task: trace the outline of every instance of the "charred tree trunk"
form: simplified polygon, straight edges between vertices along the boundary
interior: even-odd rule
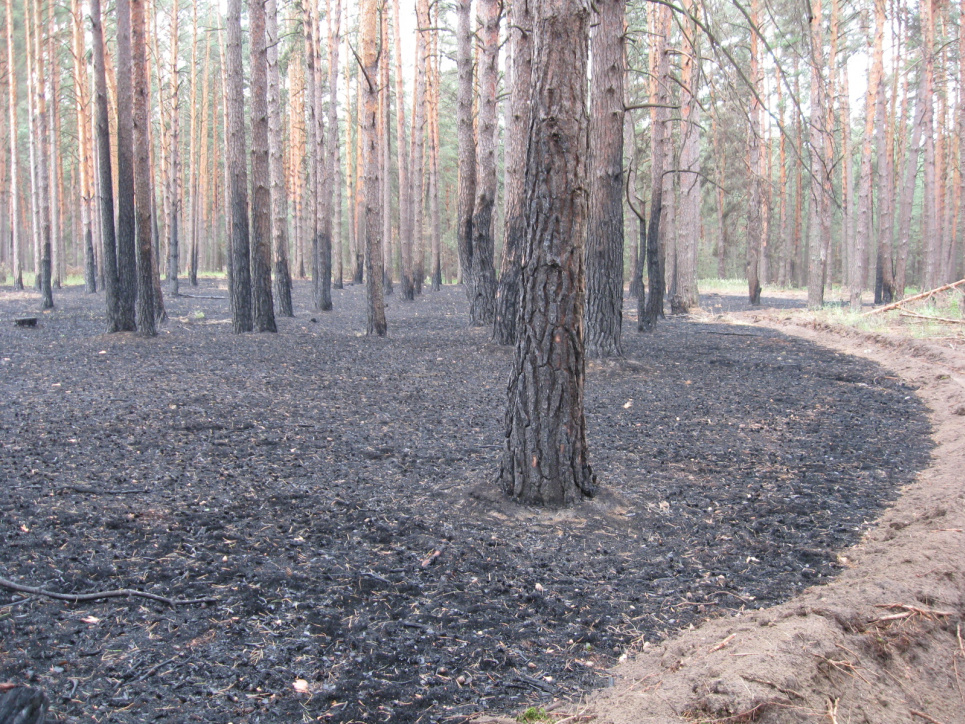
[[[278,65],[278,47],[279,39],[276,0],[266,0],[267,68],[268,87],[267,92],[270,196],[271,208],[271,230],[274,252],[274,298],[282,316],[293,317],[292,286],[288,255],[288,198],[284,175],[284,144],[280,95],[280,75]]]
[[[496,295],[493,340],[500,345],[515,345],[521,273],[521,254],[526,236],[525,180],[526,158],[530,120],[530,100],[532,69],[533,3],[529,0],[515,0],[511,5],[510,27],[511,39],[512,78],[509,127],[507,131],[507,151],[505,181],[505,236],[501,270]]]
[[[117,104],[116,108],[117,128],[117,223],[116,240],[120,309],[120,331],[132,331],[137,329],[135,312],[138,286],[137,265],[137,247],[135,231],[133,112],[134,94],[132,82],[131,16],[130,0],[117,0]]]
[[[249,0],[250,65],[251,69],[251,108],[252,149],[251,156],[252,196],[251,212],[252,224],[251,257],[253,322],[254,330],[260,332],[276,332],[271,277],[271,200],[270,190],[268,96],[268,54],[266,23],[266,0]]]
[[[112,333],[122,331],[123,327],[116,249],[111,151],[106,77],[100,0],[91,0],[90,11],[92,35],[92,48],[95,88],[94,100],[95,104],[96,144],[98,180],[98,207],[103,254],[102,252],[108,332]]]
[[[136,309],[136,318],[139,335],[152,337],[157,335],[155,311],[154,262],[152,231],[152,202],[149,117],[149,93],[150,85],[147,61],[145,0],[130,0],[132,67],[132,82],[134,86],[133,124],[135,213],[136,217],[138,286]]]
[[[624,245],[623,184],[624,82],[625,69],[624,40],[625,0],[601,0],[596,3],[597,21],[592,28],[590,41],[592,50],[591,121],[589,153],[589,213],[586,246],[586,294],[585,327],[586,353],[589,358],[622,357],[622,320]]]
[[[241,0],[229,0],[227,8],[226,88],[227,132],[227,156],[230,178],[230,187],[227,192],[230,198],[231,220],[231,268],[230,293],[232,298],[233,330],[237,333],[250,332],[253,328],[250,255],[245,127],[241,25]]]
[[[462,281],[471,304],[474,297],[472,272],[473,268],[473,239],[472,218],[475,195],[476,175],[476,157],[473,124],[473,85],[472,29],[470,22],[471,0],[459,0],[457,6],[457,69],[458,79],[457,102],[458,180],[457,217],[457,241]]]
[[[526,167],[527,229],[517,341],[509,386],[506,419],[506,444],[498,480],[507,496],[525,503],[558,506],[574,503],[594,493],[594,481],[587,454],[584,397],[585,362],[583,345],[584,251],[587,217],[586,189],[589,122],[586,105],[588,6],[581,0],[543,0],[536,7],[532,111]]]

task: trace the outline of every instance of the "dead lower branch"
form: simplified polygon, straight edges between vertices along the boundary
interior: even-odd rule
[[[943,323],[958,324],[965,324],[965,319],[955,319],[925,315],[906,310],[902,310],[899,315],[899,316],[916,318]]]
[[[63,601],[76,602],[92,601],[110,598],[131,597],[141,597],[163,603],[173,608],[179,605],[195,605],[217,602],[218,598],[180,599],[171,598],[132,589],[120,589],[82,594],[67,594],[45,590],[41,588],[18,584],[0,576],[0,587],[17,592],[41,596]]]

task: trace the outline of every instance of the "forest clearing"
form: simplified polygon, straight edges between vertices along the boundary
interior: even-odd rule
[[[542,509],[508,502],[496,485],[510,353],[467,324],[467,299],[458,286],[387,308],[393,331],[386,339],[364,335],[364,288],[347,286],[332,314],[312,316],[310,284],[295,283],[296,318],[280,320],[279,335],[232,335],[224,280],[202,280],[198,296],[174,298],[158,338],[105,334],[100,300],[72,287],[34,330],[11,321],[35,302],[36,293],[0,293],[3,406],[0,419],[0,511],[6,579],[67,594],[131,588],[170,599],[215,599],[209,603],[172,606],[138,597],[72,603],[0,590],[0,679],[38,686],[49,694],[55,720],[86,722],[460,721],[491,713],[580,702],[590,689],[626,681],[613,664],[677,641],[676,632],[721,616],[715,626],[775,618],[773,606],[812,586],[872,565],[910,535],[930,551],[917,528],[953,530],[962,507],[961,491],[940,501],[927,494],[927,510],[909,514],[900,495],[928,464],[933,426],[941,452],[944,420],[961,421],[962,389],[923,370],[907,343],[889,353],[909,366],[895,370],[758,325],[734,325],[736,318],[796,319],[801,301],[764,298],[767,313],[727,294],[705,297],[703,316],[671,317],[651,335],[628,335],[625,359],[588,364],[586,408],[591,455],[600,491],[594,499],[567,509]],[[927,625],[953,640],[959,618],[957,533],[932,533],[950,541],[933,570],[912,568],[890,585],[928,592],[929,600],[886,596],[878,602],[957,612]],[[724,704],[686,721],[727,721]],[[594,721],[644,721],[643,714],[622,702],[627,717]],[[866,352],[874,343],[857,336],[841,340]],[[916,388],[943,420],[930,422]]]

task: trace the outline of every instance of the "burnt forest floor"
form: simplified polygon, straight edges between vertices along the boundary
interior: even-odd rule
[[[836,551],[852,544],[928,460],[931,445],[925,411],[914,391],[879,366],[765,329],[670,318],[648,336],[636,334],[628,300],[624,361],[588,364],[586,402],[590,456],[602,492],[595,500],[565,511],[543,511],[510,504],[492,487],[502,448],[505,387],[512,352],[490,344],[488,330],[468,328],[464,290],[449,287],[405,304],[390,296],[387,339],[365,338],[363,287],[334,290],[335,312],[311,312],[307,282],[296,283],[296,318],[279,318],[279,334],[232,334],[223,282],[206,280],[188,296],[166,300],[170,317],[156,339],[104,334],[103,296],[62,289],[36,329],[14,327],[14,316],[37,308],[37,294],[0,290],[0,577],[66,594],[130,588],[173,598],[215,597],[216,603],[172,607],[139,597],[72,603],[0,589],[0,680],[33,684],[49,693],[55,719],[73,722],[441,722],[568,699],[609,682],[608,668],[627,652],[712,617],[775,604],[837,573]],[[710,308],[740,307],[737,298],[715,296]]]

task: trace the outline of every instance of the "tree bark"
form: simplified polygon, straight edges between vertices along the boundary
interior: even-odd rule
[[[121,331],[132,331],[136,329],[135,311],[138,285],[137,268],[137,247],[135,237],[133,120],[133,93],[132,78],[130,0],[117,0],[117,70],[116,74],[117,162],[117,218],[116,237],[120,308],[119,308]]]
[[[180,81],[178,68],[179,0],[173,0],[171,8],[171,64],[169,82],[170,145],[169,202],[167,277],[170,292],[174,297],[179,295],[180,244],[181,216],[181,167],[180,144]]]
[[[409,168],[412,180],[413,196],[411,201],[412,215],[412,244],[413,250],[412,271],[413,293],[418,294],[421,290],[423,280],[419,279],[416,270],[418,263],[415,257],[418,249],[424,248],[426,196],[427,179],[425,157],[428,95],[427,88],[427,76],[430,60],[428,35],[431,24],[428,0],[416,0],[416,17],[417,27],[414,66],[413,120]]]
[[[226,160],[228,164],[230,185],[228,192],[230,200],[231,248],[231,269],[230,290],[233,312],[233,330],[237,333],[252,332],[254,322],[253,318],[248,207],[248,187],[246,153],[241,24],[241,0],[228,0],[227,11],[226,88],[227,132],[228,136]]]
[[[872,156],[875,122],[879,103],[883,106],[883,100],[878,97],[883,70],[884,0],[876,0],[875,31],[871,49],[872,60],[865,99],[865,123],[860,155],[858,197],[858,222],[854,238],[849,277],[850,285],[850,307],[853,312],[860,312],[862,304],[862,293],[866,276],[865,257],[867,250],[866,246],[872,234],[872,191],[873,187],[872,170]],[[885,169],[878,169],[880,175]]]
[[[251,169],[252,192],[251,207],[252,229],[251,250],[252,298],[253,324],[254,330],[260,332],[276,332],[271,275],[271,202],[269,156],[268,83],[268,50],[266,26],[266,0],[249,0],[249,17],[251,90],[251,122],[252,136]]]
[[[392,0],[392,7],[397,107],[396,111],[397,155],[399,198],[399,208],[400,282],[400,296],[403,301],[413,301],[415,294],[413,278],[412,197],[408,164],[409,145],[406,130],[406,117],[402,63],[402,54],[399,0]]]
[[[51,216],[51,185],[49,157],[50,151],[50,136],[48,119],[46,79],[42,35],[44,23],[40,15],[42,7],[38,6],[35,13],[34,46],[34,60],[32,84],[37,114],[35,129],[37,137],[37,181],[39,208],[39,287],[41,294],[41,309],[46,310],[54,307],[52,292],[52,239]]]
[[[667,230],[661,231],[661,218],[664,214],[664,194],[666,166],[669,162],[672,140],[667,126],[669,122],[669,85],[672,81],[669,66],[668,40],[671,24],[670,9],[665,6],[654,7],[656,36],[652,52],[655,56],[655,72],[651,82],[651,101],[654,106],[651,111],[652,147],[650,218],[647,233],[647,251],[648,287],[646,296],[638,301],[638,331],[648,332],[653,330],[659,317],[663,316],[663,305],[665,280],[662,235],[666,234]]]
[[[524,258],[518,334],[509,386],[506,419],[506,441],[498,481],[507,496],[528,504],[562,506],[593,495],[594,481],[587,454],[584,397],[585,364],[583,342],[584,252],[587,218],[587,166],[589,123],[586,106],[588,5],[582,0],[542,0],[536,7],[532,109],[526,172],[528,230]]]
[[[476,175],[476,159],[473,123],[473,72],[472,41],[473,35],[470,20],[471,0],[457,0],[457,73],[458,77],[457,100],[458,184],[457,207],[457,244],[462,281],[471,304],[474,297],[472,272],[473,268],[473,239],[472,218],[475,195]]]
[[[97,168],[98,174],[98,206],[103,254],[102,252],[108,333],[123,331],[117,262],[115,230],[109,118],[104,53],[104,44],[100,4],[100,0],[91,0],[90,11],[92,35],[92,48],[95,89],[95,108]]]
[[[139,335],[152,337],[157,335],[155,312],[152,225],[152,202],[149,117],[149,95],[150,83],[147,62],[145,0],[130,0],[132,68],[132,82],[135,88],[133,110],[133,128],[135,203],[137,247],[138,290],[136,308],[136,318]]]
[[[380,216],[379,149],[377,133],[378,115],[378,93],[379,63],[385,61],[380,56],[378,45],[378,12],[376,0],[362,0],[360,11],[361,33],[361,62],[363,74],[362,86],[364,101],[361,132],[363,144],[365,186],[364,193],[366,254],[365,261],[367,316],[366,331],[368,335],[385,336],[387,332],[383,292],[383,261],[381,220]]]
[[[808,308],[819,309],[824,305],[824,290],[827,267],[827,257],[830,233],[831,160],[827,152],[829,130],[827,126],[828,104],[824,77],[825,65],[823,46],[822,15],[821,0],[813,0],[812,7],[813,16],[810,20],[811,107],[810,127],[811,185],[809,258],[808,269]]]
[[[341,188],[339,174],[338,83],[339,49],[341,14],[341,0],[336,0],[333,13],[330,1],[326,0],[327,31],[328,43],[328,80],[329,102],[327,121],[327,155],[326,159],[328,183],[329,225],[330,267],[329,276],[332,280],[331,285],[338,289],[343,288],[342,275],[343,271],[342,244]]]
[[[12,0],[5,0],[8,79],[8,99],[10,158],[11,171],[10,182],[11,195],[10,206],[11,241],[12,250],[11,267],[14,289],[23,290],[23,265],[19,197],[17,135],[18,130],[17,113],[17,74],[9,70],[16,67],[15,60],[15,49],[13,37],[13,17]]]
[[[586,247],[586,293],[585,326],[586,355],[591,358],[622,357],[622,315],[624,251],[623,180],[624,94],[625,57],[624,50],[626,0],[600,0],[595,5],[597,13],[596,22],[591,29],[592,69],[592,82],[590,90],[591,120],[589,151],[589,211]]]
[[[74,95],[77,111],[79,191],[81,223],[81,239],[83,247],[85,289],[87,293],[95,293],[97,288],[96,269],[94,254],[91,219],[91,182],[88,175],[90,146],[88,136],[90,132],[89,117],[90,109],[87,71],[84,59],[86,53],[85,44],[83,18],[79,0],[72,0],[71,10],[72,20],[72,47],[74,58]],[[14,174],[12,189],[16,187]]]
[[[278,305],[280,314],[289,317],[294,317],[292,301],[292,286],[288,260],[288,198],[284,175],[284,144],[280,95],[280,75],[278,65],[278,44],[280,40],[278,29],[276,0],[267,0],[265,7],[267,44],[266,52],[267,64],[267,93],[270,197],[271,207],[271,230],[274,253],[274,297]]]
[[[496,286],[494,259],[495,240],[494,235],[495,207],[497,188],[496,157],[498,58],[499,54],[499,29],[502,0],[476,0],[481,50],[479,77],[479,100],[478,137],[475,196],[470,227],[472,235],[471,248],[471,271],[472,283],[466,287],[470,294],[470,326],[487,326],[493,324]]]
[[[759,269],[763,238],[762,203],[763,195],[760,158],[761,132],[761,106],[759,99],[761,92],[761,79],[759,49],[759,38],[753,28],[750,34],[750,81],[753,87],[748,134],[748,173],[749,189],[747,215],[746,277],[748,284],[748,299],[751,305],[760,305],[761,288]],[[751,21],[755,28],[760,26],[758,0],[751,0]]]
[[[507,149],[505,179],[505,240],[499,280],[496,295],[493,340],[499,345],[514,345],[516,341],[516,330],[521,278],[521,255],[526,236],[526,189],[525,185],[526,157],[530,120],[530,101],[532,66],[533,3],[529,0],[516,0],[511,3],[509,28],[511,44],[512,74],[509,127],[507,131]]]

